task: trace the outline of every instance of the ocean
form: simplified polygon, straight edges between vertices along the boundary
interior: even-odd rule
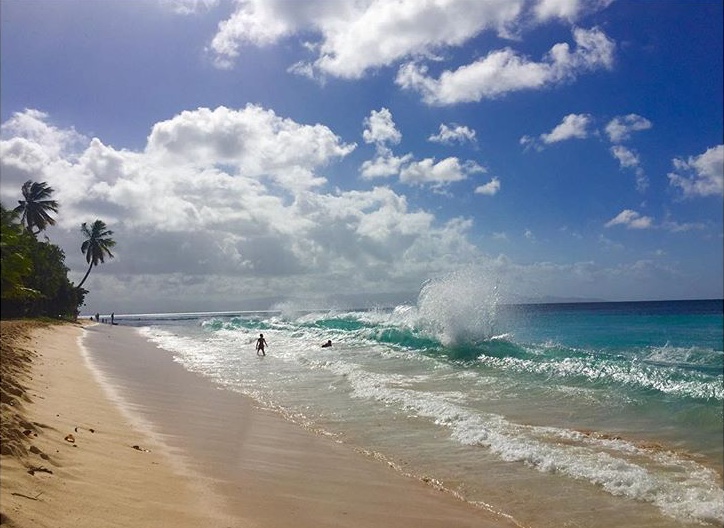
[[[174,360],[226,390],[241,393],[299,425],[385,461],[400,472],[430,483],[482,508],[509,517],[525,527],[629,527],[722,526],[724,522],[724,302],[720,300],[546,304],[506,304],[491,296],[478,298],[433,282],[424,286],[416,304],[382,308],[309,310],[301,303],[281,305],[263,312],[115,315],[117,324],[134,326],[147,339],[173,354]],[[255,354],[255,341],[262,332],[268,343],[265,358]],[[329,339],[333,344],[328,349],[320,346]]]

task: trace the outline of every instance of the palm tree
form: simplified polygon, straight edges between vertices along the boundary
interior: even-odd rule
[[[47,228],[50,225],[55,225],[55,220],[50,216],[49,211],[57,213],[59,205],[57,201],[49,199],[50,195],[54,192],[54,189],[48,186],[46,182],[39,183],[28,180],[22,185],[22,194],[25,199],[18,201],[19,205],[13,210],[18,213],[22,213],[21,222],[25,224],[28,231],[35,235]]]
[[[106,224],[100,220],[96,220],[89,229],[85,221],[80,228],[87,239],[82,243],[81,250],[86,255],[86,261],[90,264],[87,272],[77,288],[79,290],[87,278],[92,268],[100,262],[103,263],[106,255],[113,259],[113,255],[110,250],[117,243],[111,237],[113,231],[107,229]]]

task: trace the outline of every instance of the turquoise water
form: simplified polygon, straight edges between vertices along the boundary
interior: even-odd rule
[[[201,373],[226,389],[243,393],[301,425],[389,461],[397,470],[424,479],[486,509],[513,517],[523,526],[721,526],[724,522],[722,479],[724,460],[724,316],[722,300],[518,305],[500,303],[494,296],[452,295],[446,284],[428,283],[421,292],[417,304],[386,309],[310,311],[289,304],[267,312],[135,315],[115,316],[120,324],[137,326],[144,336],[169,351],[189,370]],[[269,343],[266,358],[256,357],[253,344],[261,332]],[[334,342],[332,348],[320,348],[328,338]]]

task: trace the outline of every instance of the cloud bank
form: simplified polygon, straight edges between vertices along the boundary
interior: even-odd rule
[[[56,235],[71,238],[81,224],[101,217],[113,231],[118,242],[116,258],[98,272],[110,271],[145,289],[164,291],[198,289],[200,296],[281,296],[297,290],[318,293],[414,291],[432,274],[482,257],[466,237],[472,222],[464,217],[441,222],[429,211],[410,208],[406,197],[380,185],[367,190],[342,191],[330,189],[323,170],[352,152],[356,145],[344,142],[325,126],[299,124],[256,105],[236,110],[223,107],[186,111],[153,126],[143,151],[117,150],[96,138],[90,139],[52,125],[47,115],[34,110],[19,113],[3,125],[1,194],[4,205],[14,203],[24,180],[47,181],[60,205]],[[461,164],[454,158],[435,163],[425,159],[408,165],[402,177],[411,184],[458,180],[464,176]],[[370,121],[372,138],[390,140],[395,136],[391,128],[382,133],[387,118]]]

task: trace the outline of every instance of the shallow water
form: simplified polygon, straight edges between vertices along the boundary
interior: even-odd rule
[[[724,361],[722,301],[690,301],[537,305],[502,305],[489,298],[450,303],[437,283],[420,294],[417,305],[375,310],[308,312],[286,307],[267,312],[117,316],[119,324],[136,326],[143,335],[168,351],[187,369],[202,374],[226,389],[243,393],[298,423],[389,460],[399,471],[424,478],[488,509],[510,515],[524,526],[655,527],[724,524],[724,493],[722,489],[723,443]],[[270,344],[265,358],[255,356],[254,343],[261,332]],[[332,348],[320,348],[327,339],[333,340]]]

